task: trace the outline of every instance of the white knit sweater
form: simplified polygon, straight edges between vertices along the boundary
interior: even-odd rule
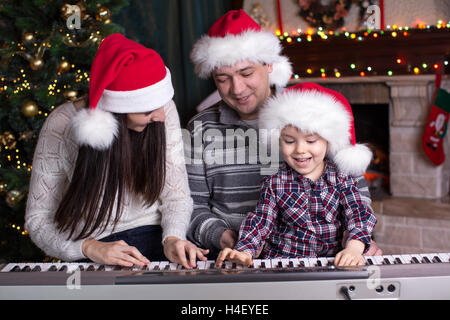
[[[48,255],[67,261],[71,261],[85,258],[82,252],[81,247],[84,240],[76,241],[67,240],[68,233],[59,233],[53,220],[55,213],[72,177],[78,152],[78,146],[75,142],[71,125],[71,120],[77,111],[71,101],[58,107],[51,113],[42,127],[33,160],[33,167],[29,189],[25,219],[25,227],[34,243]],[[178,115],[175,104],[172,100],[164,108],[166,115],[165,125],[167,146],[166,157],[166,174],[165,185],[158,201],[148,208],[144,206],[142,200],[130,195],[125,197],[122,216],[113,232],[112,221],[103,233],[98,232],[92,235],[95,239],[100,239],[113,233],[145,225],[161,225],[163,230],[163,241],[168,236],[175,236],[184,240],[193,208],[184,161],[183,144]]]

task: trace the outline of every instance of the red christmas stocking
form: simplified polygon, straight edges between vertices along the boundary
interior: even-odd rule
[[[437,166],[444,162],[445,158],[443,147],[443,141],[447,131],[450,111],[450,94],[445,90],[438,88],[422,138],[422,145],[426,154],[433,164]]]

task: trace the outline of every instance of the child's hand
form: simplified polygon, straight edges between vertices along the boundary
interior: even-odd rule
[[[364,243],[358,240],[352,240],[348,241],[345,249],[337,253],[334,262],[335,266],[345,266],[360,265],[364,265],[365,263],[364,259],[362,254],[364,250]]]
[[[216,261],[216,267],[220,267],[224,261],[225,260],[227,259],[238,264],[244,265],[245,266],[251,266],[253,263],[251,254],[248,252],[243,252],[239,251],[229,248],[225,248],[220,252]]]

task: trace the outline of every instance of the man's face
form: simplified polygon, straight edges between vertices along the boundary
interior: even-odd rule
[[[213,71],[212,75],[221,98],[240,115],[241,119],[246,120],[252,120],[257,118],[258,111],[265,101],[270,95],[269,75],[272,71],[272,64],[253,63],[248,61],[241,61],[232,66],[228,66],[217,68]]]

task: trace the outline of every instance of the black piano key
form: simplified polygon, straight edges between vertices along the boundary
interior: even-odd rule
[[[299,263],[301,267],[305,267],[305,265],[304,261],[300,261]]]
[[[442,263],[441,259],[437,256],[434,256],[432,260],[434,263]]]
[[[394,264],[402,264],[402,262],[400,258],[398,257],[397,256],[394,260]]]
[[[422,262],[425,263],[431,263],[431,262],[428,257],[423,257]]]
[[[294,266],[293,262],[291,261],[290,260],[288,266],[291,268],[295,267]]]
[[[366,259],[368,264],[371,265],[373,265],[374,264],[371,258],[368,258]]]
[[[78,267],[79,272],[80,271],[84,271],[84,266],[80,265]]]
[[[115,265],[113,268],[114,271],[118,271],[122,270],[122,267],[118,265]]]
[[[317,265],[318,267],[322,267],[322,262],[319,260],[317,260]]]
[[[159,265],[155,265],[157,266],[154,266],[153,270],[157,271],[161,270],[160,269]]]
[[[277,266],[278,268],[282,268],[283,266],[282,267],[282,262],[280,261],[278,261]]]
[[[215,267],[215,263],[213,262],[211,262],[209,268],[210,269],[214,269]]]
[[[51,272],[57,271],[57,267],[54,265],[50,266],[51,267],[47,270]]]
[[[66,272],[68,268],[66,267],[68,266],[64,265],[57,271],[62,272]]]
[[[420,264],[420,262],[416,257],[412,257],[411,263],[412,262],[413,263]]]
[[[87,271],[95,271],[95,269],[94,265],[90,265],[86,270]]]
[[[328,260],[327,266],[333,266],[334,264],[334,260]]]
[[[388,258],[384,258],[383,260],[383,264],[388,265],[392,264],[391,263]]]
[[[31,267],[27,265],[21,269],[21,272],[30,272],[31,271]]]
[[[38,265],[37,265],[30,271],[35,272],[40,272],[41,271],[41,267]]]
[[[164,267],[164,271],[165,269],[166,271],[170,269],[170,265],[168,264]]]
[[[13,267],[10,271],[11,272],[20,272],[21,270],[20,266],[17,265]]]
[[[100,265],[98,269],[98,271],[104,271],[105,269],[105,265]]]
[[[265,262],[263,260],[260,265],[261,268],[266,268]]]
[[[222,269],[225,269],[226,268],[226,264],[224,261],[221,266]]]
[[[236,263],[232,263],[232,269],[236,269],[237,266]]]

